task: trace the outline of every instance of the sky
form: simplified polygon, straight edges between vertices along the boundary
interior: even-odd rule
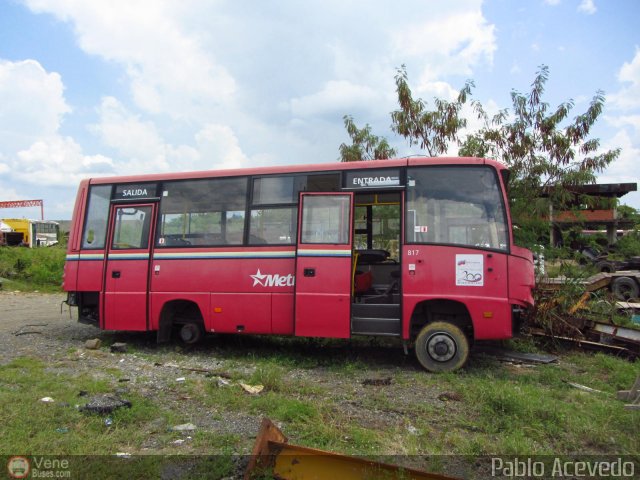
[[[600,139],[602,151],[621,147],[621,157],[597,178],[599,183],[638,182],[640,153],[640,4],[637,0],[395,0],[277,0],[266,2],[255,0],[0,0],[0,200],[43,199],[47,219],[70,219],[79,180],[89,177],[295,164],[337,162],[339,145],[348,141],[342,117],[349,113],[360,127],[370,123],[374,134],[385,136],[401,156],[425,153],[391,132],[390,112],[397,108],[394,79],[397,69],[405,64],[413,93],[433,106],[433,97],[452,99],[468,78],[475,82],[473,96],[491,112],[510,107],[510,91],[527,92],[540,65],[548,65],[550,74],[544,99],[553,107],[571,98],[576,103],[570,117],[583,113],[598,90],[605,91],[606,107],[591,136]],[[39,207],[0,210],[0,217],[40,217]],[[621,202],[640,209],[640,193],[627,194]],[[468,133],[480,124],[470,115]],[[451,145],[450,154],[457,154],[457,145]]]

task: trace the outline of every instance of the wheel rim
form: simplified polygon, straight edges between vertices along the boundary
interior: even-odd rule
[[[183,325],[180,331],[180,335],[182,340],[186,343],[191,343],[197,340],[199,335],[198,326],[191,323]]]
[[[457,347],[455,340],[449,335],[441,331],[430,336],[427,342],[426,347],[427,352],[432,359],[439,362],[446,362],[451,360],[456,355]]]

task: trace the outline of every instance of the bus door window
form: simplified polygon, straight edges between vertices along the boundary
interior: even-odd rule
[[[377,194],[371,193],[357,194],[355,198],[354,238],[355,260],[353,282],[353,292],[359,300],[364,302],[368,298],[378,298],[383,292],[390,303],[399,302],[399,297],[393,297],[394,293],[399,293],[400,264],[400,204],[401,194],[394,192]]]
[[[151,206],[144,207],[134,207],[118,208],[116,211],[112,249],[116,250],[127,249],[144,249],[148,247],[148,243],[151,221]]]
[[[309,196],[304,198],[304,210],[301,240],[302,244],[348,244],[350,235],[350,197],[346,196]]]

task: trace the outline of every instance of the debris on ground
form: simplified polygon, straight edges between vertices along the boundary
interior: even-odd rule
[[[617,392],[617,399],[628,402],[625,406],[625,410],[626,409],[640,410],[640,376],[638,376],[634,384],[630,390],[622,390]]]
[[[555,363],[559,360],[557,356],[547,354],[527,353],[495,348],[482,349],[484,353],[494,356],[502,361],[517,363],[538,364],[548,364]]]
[[[192,367],[184,367],[177,364],[171,362],[163,363],[155,362],[153,366],[160,367],[165,367],[174,368],[182,370],[195,372],[200,373],[204,373],[210,377],[220,377],[230,379],[232,378],[231,374],[213,369]]]
[[[176,379],[176,383],[177,382],[181,383],[186,381],[186,378],[184,377],[180,377]]]
[[[563,381],[567,384],[577,389],[590,393],[606,393],[596,389],[572,382],[566,381]]]
[[[127,351],[127,344],[122,342],[114,342],[110,347],[111,354],[112,353],[126,353]]]
[[[375,379],[366,379],[362,381],[363,386],[388,386],[392,384],[392,378],[390,377],[385,377],[387,378]]]
[[[220,387],[227,387],[231,385],[231,382],[221,377],[219,377],[215,380],[217,380],[217,386]]]
[[[242,383],[238,383],[244,391],[250,394],[255,395],[259,394],[260,393],[264,390],[264,386],[262,385],[256,385],[254,386]]]
[[[50,397],[44,397],[40,399],[41,402],[46,403],[53,403],[54,401],[54,399]]]
[[[100,348],[102,343],[100,339],[96,338],[88,340],[85,343],[85,348],[91,350],[96,350]]]
[[[419,430],[415,427],[412,425],[408,425],[407,428],[406,428],[409,433],[413,435],[417,435],[419,434]]]
[[[92,396],[84,406],[80,406],[79,410],[87,413],[100,414],[110,414],[117,409],[122,407],[131,408],[131,402],[120,398],[114,395],[106,394]]]
[[[458,401],[456,402],[462,401],[462,395],[456,392],[444,392],[440,394],[437,398],[442,401]]]
[[[243,479],[247,480],[255,477],[264,478],[277,478],[285,480],[312,478],[319,480],[333,480],[337,478],[399,478],[415,480],[455,480],[453,477],[382,463],[367,459],[339,454],[307,447],[289,444],[288,439],[271,420],[264,417]]]
[[[42,334],[42,332],[37,330],[23,330],[27,328],[40,327],[45,327],[49,324],[45,323],[43,324],[28,324],[21,327],[18,331],[14,332],[14,336],[17,336],[33,334]]]
[[[183,424],[172,427],[172,429],[170,430],[181,432],[188,432],[195,431],[197,427],[192,423],[185,423],[187,424]]]

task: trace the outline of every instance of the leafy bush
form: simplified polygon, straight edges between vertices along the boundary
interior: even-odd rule
[[[618,240],[616,244],[616,248],[617,252],[625,257],[640,256],[640,231],[637,230],[627,235]]]
[[[0,247],[0,277],[16,282],[20,289],[37,290],[56,290],[60,288],[62,281],[62,277],[65,258],[65,247],[61,245],[31,249],[22,247]]]

